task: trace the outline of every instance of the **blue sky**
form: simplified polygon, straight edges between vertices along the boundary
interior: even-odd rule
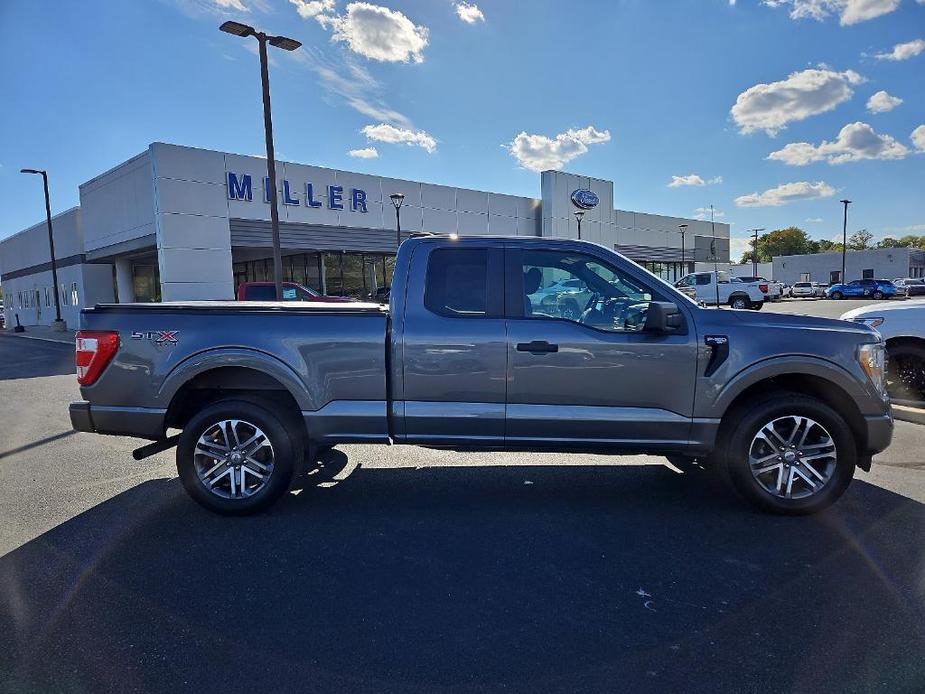
[[[841,234],[841,197],[853,199],[848,231],[866,227],[878,237],[925,231],[925,127],[925,45],[925,0],[680,0],[522,1],[380,0],[368,3],[339,0],[163,0],[60,2],[5,0],[0,6],[2,76],[0,92],[0,238],[43,218],[40,181],[17,173],[22,166],[49,169],[55,213],[78,203],[77,185],[159,141],[251,154],[263,152],[258,66],[252,43],[217,31],[222,20],[232,17],[302,41],[306,49],[291,55],[274,49],[271,76],[277,151],[280,159],[467,187],[540,197],[538,168],[551,167],[614,180],[616,207],[690,217],[713,203],[740,238],[752,227],[802,226],[816,239]]]

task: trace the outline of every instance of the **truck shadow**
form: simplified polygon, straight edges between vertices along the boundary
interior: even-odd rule
[[[229,519],[208,513],[187,500],[176,480],[151,480],[111,499],[0,558],[0,691],[243,691],[431,692],[436,691],[797,691],[912,690],[924,680],[925,506],[858,479],[835,508],[811,518],[784,518],[757,514],[697,474],[679,474],[663,467],[458,467],[349,470],[350,460],[336,451],[328,456],[320,484],[308,478],[272,510],[259,516]]]

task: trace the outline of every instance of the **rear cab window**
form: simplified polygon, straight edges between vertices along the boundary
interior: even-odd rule
[[[493,287],[501,273],[500,251],[486,248],[439,248],[432,251],[428,259],[424,301],[425,308],[433,314],[457,318],[479,318],[500,317],[503,310],[503,293],[499,287]]]

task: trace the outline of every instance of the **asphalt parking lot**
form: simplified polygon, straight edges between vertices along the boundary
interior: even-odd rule
[[[5,402],[0,458],[0,692],[65,691],[339,691],[362,692],[567,691],[802,692],[921,691],[925,676],[925,427],[898,422],[893,446],[877,457],[871,473],[860,472],[842,500],[824,513],[802,519],[758,514],[703,474],[676,472],[658,458],[536,454],[462,454],[407,447],[345,446],[326,455],[320,472],[302,479],[284,501],[262,516],[232,519],[215,516],[189,502],[176,479],[171,452],[135,463],[130,440],[73,433],[67,420],[66,403],[77,396],[70,347],[0,335],[0,401]],[[839,313],[861,303],[846,302],[781,302],[764,310],[834,305]]]

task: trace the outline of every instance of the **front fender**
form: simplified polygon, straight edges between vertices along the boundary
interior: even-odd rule
[[[841,365],[821,358],[802,355],[790,355],[769,358],[746,367],[730,378],[718,389],[711,402],[705,402],[703,411],[698,407],[700,417],[722,418],[734,400],[747,389],[762,381],[776,377],[799,375],[811,376],[823,379],[838,387],[851,399],[862,414],[867,415],[882,414],[887,407],[866,382],[859,381],[850,371]]]
[[[285,387],[294,398],[302,411],[318,409],[318,404],[314,402],[306,386],[291,367],[276,357],[262,351],[242,348],[216,348],[196,353],[178,364],[174,368],[165,378],[157,394],[158,401],[167,407],[181,387],[200,374],[223,367],[241,367],[255,370],[273,378]]]

